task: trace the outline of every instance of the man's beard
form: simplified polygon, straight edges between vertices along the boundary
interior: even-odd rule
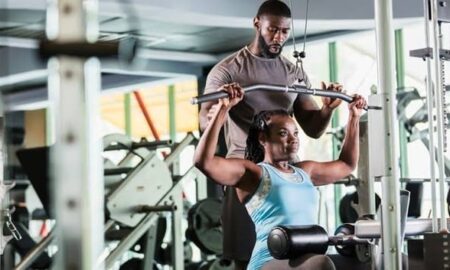
[[[259,34],[259,46],[261,50],[263,58],[264,57],[269,58],[273,58],[277,57],[281,54],[283,46],[284,45],[280,45],[280,48],[277,53],[274,53],[270,51],[270,47],[265,41],[261,34]]]

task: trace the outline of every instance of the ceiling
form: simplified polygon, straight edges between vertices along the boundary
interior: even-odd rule
[[[99,0],[99,9],[100,39],[105,40],[116,40],[128,36],[136,27],[141,46],[135,63],[130,67],[113,60],[102,60],[103,91],[122,89],[124,91],[129,91],[137,87],[163,84],[203,76],[205,68],[209,67],[231,52],[249,43],[253,36],[252,19],[262,0]],[[0,4],[0,58],[2,62],[0,66],[0,89],[15,92],[9,101],[10,105],[12,111],[20,100],[28,102],[46,99],[46,64],[37,55],[38,40],[44,38],[46,0],[3,0]],[[310,2],[308,26],[308,42],[333,38],[357,31],[366,31],[374,28],[374,4],[372,0],[315,0]],[[419,20],[422,15],[422,0],[395,0],[393,4],[395,23],[397,27]],[[292,0],[295,34],[297,41],[303,37],[306,0]],[[26,90],[24,94],[17,94]]]

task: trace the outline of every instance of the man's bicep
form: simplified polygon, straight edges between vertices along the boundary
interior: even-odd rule
[[[296,99],[294,103],[294,112],[301,111],[311,111],[318,110],[320,109],[318,105],[310,95],[299,95]]]
[[[207,77],[207,78],[204,91],[205,94],[217,91],[219,88],[225,84],[231,83],[232,81],[231,75],[229,73],[224,67],[220,66],[215,66],[210,72]]]

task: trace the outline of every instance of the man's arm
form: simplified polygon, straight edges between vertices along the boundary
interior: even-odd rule
[[[313,138],[319,138],[325,131],[329,123],[333,113],[334,109],[338,107],[342,101],[338,99],[333,99],[326,97],[322,98],[323,105],[320,109],[311,96],[304,95],[297,98],[294,104],[294,116],[306,135]],[[322,89],[332,90],[337,91],[342,91],[342,86],[338,84],[331,84],[327,87],[322,81]]]
[[[346,129],[346,135],[339,158],[338,160],[327,162],[322,162],[306,161],[298,163],[296,165],[306,171],[310,175],[312,180],[315,185],[322,185],[332,183],[349,175],[356,167],[359,157],[359,122],[361,110],[366,106],[366,101],[360,96],[355,96],[355,101],[349,105],[350,114]]]

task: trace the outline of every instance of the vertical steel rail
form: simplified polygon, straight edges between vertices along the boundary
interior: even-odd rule
[[[375,0],[375,14],[377,45],[378,83],[384,97],[383,103],[384,125],[387,139],[384,150],[386,174],[382,176],[382,189],[383,193],[382,214],[383,241],[384,265],[384,269],[388,269],[392,270],[401,269],[401,234],[400,227],[399,170],[398,166],[399,156],[399,150],[397,146],[398,138],[398,128],[396,104],[396,93],[394,85],[394,31],[392,25],[393,16],[392,11],[392,0],[383,1]]]
[[[434,128],[434,94],[432,80],[432,76],[431,61],[430,57],[426,57],[426,67],[427,71],[426,84],[426,97],[428,118],[429,140],[429,154],[430,170],[431,192],[432,214],[432,231],[436,233],[438,232],[437,211],[437,202],[436,189],[437,185],[435,169],[435,148],[434,135],[435,137]],[[424,0],[423,3],[424,7],[425,39],[425,48],[429,48],[430,46],[429,6],[429,0]]]
[[[444,126],[443,119],[443,104],[442,100],[443,96],[443,79],[441,75],[443,70],[441,64],[440,52],[442,41],[442,35],[437,17],[437,1],[431,0],[431,15],[433,31],[433,55],[435,91],[436,111],[437,126],[438,162],[439,184],[440,217],[441,217],[439,230],[447,229],[446,218],[445,191],[444,144],[444,134],[443,130]]]
[[[169,85],[168,90],[169,111],[169,129],[170,139],[174,142],[176,142],[176,132],[177,134],[176,125],[176,103],[175,90],[175,86],[173,85]]]
[[[55,145],[51,153],[52,196],[57,225],[55,229],[58,247],[58,251],[52,268],[69,270],[76,269],[105,269],[99,258],[104,246],[103,227],[103,200],[104,196],[100,142],[98,129],[100,120],[99,107],[100,79],[100,64],[97,58],[85,59],[67,56],[60,56],[49,60],[48,66],[49,74],[48,82],[50,102],[53,107],[55,122]],[[48,38],[60,43],[69,42],[96,42],[98,35],[97,10],[97,0],[50,0],[47,6],[47,34]]]
[[[125,95],[124,93],[124,115],[125,129],[125,133],[126,135],[131,137],[132,133],[132,128],[131,109],[131,95],[130,93],[126,93]]]
[[[338,72],[336,43],[332,42],[328,44],[329,69],[329,78],[330,82],[338,82]],[[339,203],[342,196],[342,188],[338,185],[334,185],[334,197],[335,207],[334,211],[335,215],[335,222],[334,227],[335,225],[335,229],[341,221],[339,215]],[[335,136],[332,136],[332,156],[333,160],[338,158],[339,154],[339,142]],[[331,127],[334,129],[339,127],[339,112],[337,111],[333,113],[331,121]]]
[[[398,91],[404,91],[405,84],[404,56],[403,35],[402,28],[395,31],[395,60],[397,89],[403,89]],[[409,169],[408,168],[408,162],[407,139],[407,132],[403,121],[399,123],[399,134],[400,156],[400,177],[407,177]]]

